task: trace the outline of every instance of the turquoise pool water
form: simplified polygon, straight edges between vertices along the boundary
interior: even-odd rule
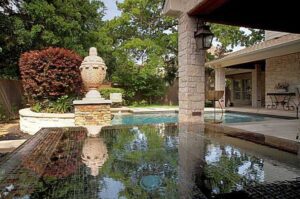
[[[149,124],[170,123],[174,123],[178,122],[178,115],[174,113],[175,114],[144,114],[122,115],[115,115],[115,116],[112,122],[113,125],[136,125]],[[250,122],[263,121],[271,119],[270,117],[266,117],[257,115],[250,115],[234,113],[224,113],[223,116],[219,113],[217,113],[215,118],[216,120],[220,120],[224,123],[233,123]],[[205,113],[205,120],[208,121],[214,120],[214,114],[212,113]]]

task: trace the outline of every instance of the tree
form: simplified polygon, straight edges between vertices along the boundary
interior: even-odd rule
[[[112,43],[114,47],[113,48],[112,56],[115,57],[113,70],[111,71],[113,81],[125,88],[126,95],[128,100],[135,98],[148,101],[150,103],[164,94],[164,90],[166,86],[166,81],[172,83],[177,71],[177,28],[176,30],[177,20],[161,15],[162,7],[162,1],[158,0],[126,0],[122,3],[116,4],[122,13],[119,17],[113,19],[107,23],[107,29],[110,35],[113,39]]]
[[[211,24],[211,29],[215,36],[216,41],[221,43],[220,44],[222,45],[217,46],[216,54],[216,58],[224,56],[224,53],[230,52],[233,48],[239,46],[243,46],[247,47],[255,44],[262,41],[264,37],[264,32],[263,30],[251,29],[241,29],[240,27],[234,26],[225,25],[217,24]],[[214,59],[214,57],[212,58],[209,59]]]
[[[27,52],[22,55],[20,59],[20,70],[22,78],[23,86],[25,93],[26,97],[35,101],[54,100],[58,98],[66,95],[70,95],[77,96],[82,94],[83,88],[82,79],[81,79],[79,67],[82,61],[81,57],[72,51],[61,48],[49,48],[44,50],[38,51],[33,51]]]
[[[9,72],[17,76],[17,63],[21,53],[30,50],[39,50],[51,46],[68,48],[73,50],[81,55],[86,55],[87,49],[93,45],[98,39],[97,34],[99,27],[102,23],[102,18],[104,14],[104,4],[98,0],[70,0],[66,1],[56,0],[24,0],[22,1],[12,0],[1,1],[0,17],[1,21],[0,26],[1,30],[0,37],[0,46],[2,50],[0,53],[0,73]]]

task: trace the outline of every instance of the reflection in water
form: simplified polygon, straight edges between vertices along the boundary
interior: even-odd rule
[[[103,165],[107,159],[108,157],[106,145],[103,140],[102,138],[92,137],[94,138],[89,137],[85,139],[82,151],[82,155],[81,155],[83,163],[88,167],[91,169],[91,175],[94,176],[98,176],[99,174],[99,170]]]
[[[179,124],[179,128],[175,125],[167,125],[128,127],[112,127],[103,129],[99,137],[95,138],[86,138],[86,132],[82,129],[49,130],[37,135],[10,155],[5,161],[0,164],[0,197],[5,198],[53,198],[57,199],[76,198],[90,199],[103,198],[194,198],[211,198],[220,194],[242,189],[246,186],[266,182],[291,179],[300,175],[300,161],[294,155],[244,141],[207,131],[203,124]]]

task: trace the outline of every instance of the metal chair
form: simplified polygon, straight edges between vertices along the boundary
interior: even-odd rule
[[[224,110],[220,102],[220,100],[224,95],[224,91],[220,90],[210,90],[212,91],[208,91],[207,96],[207,100],[209,100],[213,102],[214,110],[214,123],[216,123],[216,119],[215,116],[216,118],[215,107],[215,102],[218,102],[220,107],[222,111],[221,120],[222,120],[224,112]],[[219,121],[218,123],[220,123]]]

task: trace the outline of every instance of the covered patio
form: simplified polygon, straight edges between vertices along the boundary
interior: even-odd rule
[[[266,31],[265,41],[247,48],[231,53],[224,57],[207,63],[205,65],[212,68],[216,71],[216,83],[220,82],[222,90],[226,90],[225,102],[224,106],[245,107],[261,108],[262,107],[273,109],[286,110],[295,112],[300,102],[299,90],[300,88],[300,67],[299,63],[300,43],[300,35],[280,32]],[[283,82],[288,83],[288,92],[283,92],[281,98],[285,97],[284,104],[274,104],[273,95],[269,94],[278,92],[275,88],[277,84],[282,83]],[[225,83],[225,78],[227,81],[227,86]]]
[[[298,24],[297,15],[297,2],[290,0],[283,2],[272,2],[272,6],[269,2],[264,2],[257,0],[249,1],[227,0],[166,0],[163,12],[167,15],[179,18],[179,24],[178,28],[179,34],[179,120],[182,122],[203,122],[203,118],[205,95],[205,76],[204,72],[205,64],[205,50],[197,50],[196,41],[194,36],[199,20],[203,22],[210,22],[238,26],[268,30],[295,33],[300,33],[300,26],[289,24]],[[235,56],[242,59],[237,62],[231,62],[230,56],[221,62],[225,65],[218,65],[215,72],[217,79],[215,87],[216,90],[225,90],[225,68],[231,66],[237,70],[243,65],[243,69],[248,64],[250,76],[255,80],[251,82],[252,89],[250,94],[256,97],[251,98],[251,105],[255,107],[262,107],[264,100],[268,103],[266,97],[261,90],[260,76],[264,71],[264,64],[267,57],[276,53],[278,57],[284,51],[286,51],[285,44],[287,37],[281,44],[280,40],[276,45],[270,42],[269,45],[263,44],[263,46],[254,46],[247,55],[245,60],[242,54],[237,53]],[[289,47],[290,53],[299,52],[299,36],[296,35],[289,39],[293,47]],[[225,106],[225,95],[222,100]],[[270,52],[266,51],[274,46]],[[296,56],[299,61],[299,54]],[[247,98],[247,92],[244,97]]]

